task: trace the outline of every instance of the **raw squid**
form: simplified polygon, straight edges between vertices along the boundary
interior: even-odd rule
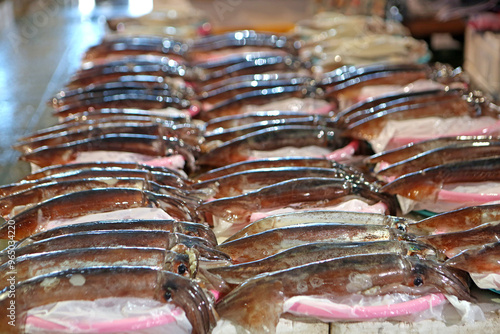
[[[215,227],[216,231],[227,233],[237,228],[239,229],[251,223],[252,214],[269,211],[275,209],[287,207],[296,209],[319,208],[340,203],[352,199],[358,199],[372,204],[381,202],[386,205],[387,211],[394,214],[396,209],[393,199],[384,194],[373,191],[364,186],[340,179],[326,178],[301,178],[285,181],[250,192],[244,195],[219,199],[200,205],[196,210],[201,220]]]
[[[291,117],[282,118],[278,115],[274,117],[268,117],[270,119],[226,129],[225,128],[221,131],[216,131],[221,129],[220,127],[215,131],[205,133],[204,137],[209,146],[211,141],[220,141],[225,142],[250,133],[273,126],[292,126],[296,125],[303,126],[315,126],[334,127],[335,123],[328,118],[317,115],[299,115],[295,118]],[[253,117],[257,119],[259,117]]]
[[[304,98],[314,94],[309,93],[300,86],[276,86],[268,89],[259,89],[239,94],[233,97],[210,106],[202,110],[200,116],[203,120],[207,120],[219,117],[238,114],[242,113],[242,108],[246,105],[262,105],[267,104],[273,101],[277,101],[292,97]]]
[[[83,58],[85,60],[93,60],[117,54],[128,55],[141,55],[145,53],[159,55],[164,55],[180,61],[187,57],[188,45],[184,43],[167,38],[165,38],[158,36],[146,36],[140,37],[120,36],[119,38],[115,38],[112,40],[104,40],[99,44],[88,49]]]
[[[206,135],[217,134],[222,132],[229,131],[233,128],[238,128],[265,121],[271,121],[277,119],[286,119],[290,118],[294,119],[299,118],[307,118],[314,117],[318,122],[322,120],[327,121],[331,119],[322,115],[312,115],[308,113],[289,111],[281,111],[275,110],[273,111],[260,111],[244,113],[245,114],[232,115],[215,118],[205,122]]]
[[[241,30],[239,31],[231,32],[218,35],[209,36],[196,40],[189,53],[194,59],[198,60],[207,59],[210,55],[216,51],[226,49],[230,49],[231,53],[234,54],[238,52],[238,48],[245,48],[245,53],[250,51],[249,47],[257,50],[258,51],[263,51],[268,49],[273,50],[278,49],[294,55],[298,55],[299,43],[293,39],[288,37],[273,34],[261,33],[250,30]]]
[[[259,53],[253,54],[245,54],[241,62],[226,66],[219,69],[209,70],[205,68],[204,76],[202,74],[203,81],[205,85],[222,80],[227,77],[258,73],[285,71],[289,71],[298,68],[301,64],[298,59],[289,55],[260,55]],[[244,88],[250,88],[253,86],[239,82],[236,87],[232,87],[235,93],[249,91]],[[260,85],[261,88],[278,86],[278,83],[272,86],[267,82],[262,82],[254,86],[257,90]],[[223,100],[225,97],[221,97],[215,100]],[[291,82],[284,81],[285,85]]]
[[[212,310],[212,306],[204,292],[197,283],[192,280],[170,272],[149,267],[118,266],[114,267],[103,267],[76,269],[70,269],[32,278],[15,285],[16,311],[16,327],[9,326],[7,321],[1,321],[0,326],[0,331],[4,333],[22,333],[27,311],[36,307],[62,301],[73,300],[93,300],[111,297],[135,297],[151,299],[175,304],[184,310],[193,327],[193,333],[201,334],[210,332],[211,327],[215,326],[215,316]],[[0,306],[6,310],[11,300],[8,287],[0,292]],[[37,291],[36,295],[32,291]]]
[[[312,76],[307,73],[293,71],[289,72],[280,72],[273,73],[264,73],[241,75],[224,79],[215,83],[203,84],[200,83],[198,90],[201,97],[211,94],[211,91],[228,91],[226,87],[241,83],[246,83],[254,81],[261,82],[265,81],[272,82],[276,81],[279,82],[289,81],[293,84],[304,84],[313,80]]]
[[[238,162],[248,160],[252,158],[253,151],[271,151],[279,148],[288,147],[304,147],[309,146],[326,147],[332,149],[336,149],[344,146],[345,140],[341,138],[336,130],[332,128],[307,126],[278,126],[276,127],[271,127],[248,134],[227,142],[200,156],[196,163],[199,165],[205,165],[219,167]]]
[[[190,189],[197,190],[202,190],[207,188],[211,190],[215,190],[214,198],[231,197],[241,195],[250,191],[256,190],[265,186],[269,186],[280,182],[297,178],[312,177],[337,178],[348,178],[348,175],[342,170],[331,168],[301,167],[277,167],[273,168],[267,168],[257,169],[230,174],[205,181],[193,184]]]
[[[400,112],[404,110],[414,108],[412,107],[424,106],[430,103],[437,103],[441,104],[461,101],[465,98],[458,94],[446,94],[444,95],[434,95],[422,97],[417,98],[405,103],[395,103],[390,106],[387,106],[383,104],[376,107],[364,110],[360,110],[350,114],[344,117],[342,122],[343,126],[347,128],[353,124],[362,122],[366,118],[372,117],[373,115],[377,114],[381,115],[384,111],[389,112]]]
[[[399,107],[395,107],[372,114],[348,125],[344,134],[358,139],[370,140],[377,136],[382,130],[388,120],[414,119],[435,116],[443,118],[465,115],[474,115],[477,111],[465,101],[461,99],[454,100],[422,103]]]
[[[355,255],[381,254],[400,254],[408,256],[417,256],[421,258],[436,258],[436,251],[430,247],[416,243],[410,243],[392,240],[393,241],[380,241],[349,243],[325,242],[315,242],[290,248],[276,254],[257,260],[228,266],[209,269],[209,271],[220,276],[227,282],[231,284],[241,284],[246,280],[263,273],[277,271],[321,261]]]
[[[355,170],[355,169],[324,158],[298,157],[276,157],[278,158],[273,158],[250,160],[227,165],[218,168],[212,169],[204,173],[194,177],[193,179],[200,182],[210,180],[227,175],[235,173],[259,169],[290,167],[305,167],[328,168],[336,168],[344,170],[349,173],[362,175],[360,172]]]
[[[185,189],[190,182],[186,179],[175,173],[170,172],[170,170],[166,170],[151,168],[151,170],[145,169],[130,169],[119,167],[119,164],[113,167],[113,164],[98,164],[77,163],[64,166],[56,166],[53,170],[50,166],[41,170],[37,173],[29,175],[24,179],[16,183],[0,186],[0,196],[7,196],[45,184],[56,182],[75,181],[84,179],[103,178],[129,178],[136,179],[140,178],[146,181],[154,182],[164,186],[168,186],[181,189]],[[133,167],[132,164],[124,164],[124,167]]]
[[[69,123],[74,122],[79,123],[79,122],[93,119],[94,120],[116,116],[132,116],[151,117],[159,120],[179,122],[182,123],[190,121],[190,115],[174,108],[157,110],[150,110],[127,108],[105,108],[103,109],[94,109],[60,118],[61,123]]]
[[[485,224],[498,224],[500,221],[500,204],[493,204],[491,205],[485,205],[469,207],[439,214],[433,216],[408,225],[407,226],[408,232],[416,234],[435,234],[457,232],[469,230]]]
[[[59,130],[51,131],[50,127],[46,134],[33,135],[29,138],[23,139],[14,145],[14,148],[24,153],[28,153],[37,148],[44,146],[53,146],[84,139],[109,134],[115,134],[122,133],[150,135],[179,138],[191,145],[199,144],[201,140],[201,131],[193,126],[187,125],[182,126],[180,123],[178,127],[173,124],[160,123],[155,121],[137,122],[133,120],[126,119],[122,121],[117,119],[101,119],[98,123],[82,124],[75,125],[71,124],[67,127],[58,126]]]
[[[360,76],[337,83],[331,87],[328,87],[325,91],[325,97],[330,98],[353,99],[359,96],[361,89],[366,86],[390,84],[397,85],[406,85],[419,80],[428,78],[425,70],[415,69],[417,70],[386,71],[382,71]]]
[[[36,233],[44,230],[49,222],[55,220],[63,220],[83,216],[93,213],[106,212],[137,207],[158,207],[162,208],[173,217],[179,220],[187,221],[192,220],[192,209],[188,208],[182,201],[170,196],[154,194],[149,192],[135,189],[119,188],[107,188],[103,189],[94,189],[72,193],[52,198],[48,200],[21,212],[12,218],[14,225],[10,225],[6,221],[0,228],[0,238],[7,238],[8,230],[14,226],[16,241]]]
[[[391,194],[396,194],[414,200],[429,200],[434,201],[444,184],[473,182],[494,181],[500,180],[499,168],[500,158],[486,158],[450,163],[424,169],[420,171],[404,175],[382,187],[381,191]]]
[[[401,240],[406,237],[404,233],[397,229],[379,225],[359,224],[323,223],[311,223],[309,224],[300,224],[271,229],[245,237],[220,244],[217,248],[221,251],[228,254],[235,264],[240,263],[254,261],[279,253],[292,247],[317,242],[347,243],[354,242],[385,241],[392,241]]]
[[[440,252],[450,258],[465,250],[480,248],[485,244],[497,242],[500,237],[500,224],[493,225],[485,224],[465,231],[453,232],[417,237],[416,240],[433,247]]]
[[[296,296],[319,296],[328,298],[333,300],[351,295],[374,295],[387,294],[403,291],[410,294],[420,296],[437,291],[456,296],[461,299],[470,300],[469,289],[445,267],[429,260],[422,260],[400,255],[390,254],[374,254],[372,255],[351,256],[313,263],[289,269],[258,276],[248,280],[239,286],[221,300],[216,307],[218,313],[221,317],[243,327],[253,333],[274,333],[280,316],[283,312],[283,304],[286,299]],[[241,313],[242,308],[247,311]]]
[[[348,123],[352,116],[362,114],[378,112],[384,110],[394,107],[414,104],[424,102],[433,99],[438,99],[442,96],[452,95],[458,95],[462,93],[462,91],[457,89],[443,90],[445,89],[429,89],[429,90],[392,93],[374,97],[361,101],[342,110],[336,114],[334,120],[340,124]]]
[[[500,272],[500,242],[497,242],[486,244],[480,247],[472,249],[468,249],[445,261],[447,266],[460,269],[469,273],[473,276],[475,274],[483,275],[492,274],[498,275]]]
[[[171,250],[167,250],[159,248],[141,247],[94,247],[90,248],[80,248],[24,255],[16,257],[15,261],[11,263],[7,262],[0,266],[0,278],[2,279],[0,285],[0,291],[7,287],[10,268],[15,268],[16,280],[18,282],[24,281],[34,277],[48,274],[52,272],[73,269],[93,267],[129,265],[130,266],[143,266],[152,267],[169,271],[187,277],[194,278],[196,274],[198,264],[195,255],[189,256],[196,251],[185,250],[184,253],[178,253]]]
[[[160,109],[169,108],[188,109],[193,113],[200,108],[196,104],[192,105],[190,101],[188,100],[163,95],[145,94],[138,92],[132,92],[134,93],[120,94],[98,98],[87,99],[83,101],[58,107],[54,111],[55,117],[66,117],[70,115],[96,109],[111,108],[128,108],[151,109]]]
[[[20,240],[15,247],[21,247],[32,243],[38,241],[62,235],[90,231],[119,230],[147,230],[164,231],[202,238],[210,242],[215,246],[217,241],[213,231],[204,225],[196,223],[171,220],[103,220],[57,227],[32,235],[27,238]]]
[[[41,202],[46,201],[54,197],[60,196],[76,192],[94,189],[117,188],[125,188],[149,191],[153,194],[164,195],[170,196],[186,203],[186,204],[194,207],[202,203],[202,199],[194,193],[202,194],[202,192],[190,192],[174,187],[160,185],[152,181],[145,180],[141,178],[123,177],[100,177],[96,178],[88,178],[76,180],[47,182],[7,196],[0,199],[0,214],[4,217],[11,217],[17,213],[36,205]],[[212,190],[208,191],[211,195]],[[204,195],[201,197],[209,197]]]
[[[75,159],[79,152],[100,151],[113,151],[137,153],[154,157],[162,157],[171,155],[175,153],[182,153],[189,162],[194,160],[193,153],[194,149],[185,144],[180,140],[174,137],[164,138],[158,136],[146,135],[124,134],[109,134],[67,143],[50,147],[41,147],[23,155],[20,159],[26,161],[31,162],[41,167],[57,164],[63,164],[68,163]]]
[[[319,210],[317,211],[304,211],[288,213],[271,216],[257,220],[239,231],[224,241],[227,242],[252,235],[272,229],[300,224],[329,223],[363,224],[378,225],[386,226],[396,228],[402,231],[406,231],[411,222],[411,220],[405,218],[385,215],[372,213],[348,212],[342,211]]]
[[[500,140],[488,140],[484,141],[476,140],[472,142],[460,142],[439,148],[433,149],[390,165],[380,170],[376,175],[386,177],[393,176],[397,177],[402,175],[411,173],[431,167],[442,165],[448,163],[465,161],[473,159],[490,158],[500,157]]]
[[[383,162],[390,164],[393,164],[405,160],[423,153],[429,151],[455,144],[459,145],[478,142],[480,146],[484,142],[495,141],[499,137],[485,136],[454,136],[452,137],[443,137],[407,144],[407,145],[390,150],[384,151],[377,154],[373,155],[367,159],[367,163],[373,164]]]
[[[228,260],[229,256],[214,248],[212,243],[202,238],[184,235],[179,233],[171,232],[160,230],[102,230],[100,231],[86,231],[62,235],[40,240],[29,244],[19,244],[19,247],[14,246],[15,253],[17,257],[29,254],[41,253],[71,249],[81,248],[104,247],[146,247],[161,248],[167,250],[174,250],[185,247],[194,249],[199,252],[201,258],[208,260]],[[3,263],[9,261],[9,248],[0,252],[0,262]]]
[[[163,91],[165,95],[170,95],[182,98],[191,97],[194,93],[184,86],[166,82],[159,77],[144,75],[138,75],[136,76],[123,76],[119,78],[120,80],[97,84],[93,83],[85,86],[72,89],[65,89],[56,94],[49,103],[54,107],[56,107],[69,104],[89,98],[115,95],[119,92],[136,90],[150,94],[155,94],[160,95]],[[165,92],[170,92],[169,94]]]

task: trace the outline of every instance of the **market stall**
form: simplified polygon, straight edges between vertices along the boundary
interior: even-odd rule
[[[481,82],[461,69],[432,61],[432,49],[400,22],[383,19],[392,8],[384,2],[353,4],[293,1],[286,3],[199,0],[190,2],[165,1],[112,4],[106,1],[41,2],[25,7],[2,1],[2,12],[21,15],[2,26],[0,101],[2,107],[0,212],[5,222],[1,225],[0,280],[0,333],[187,333],[250,333],[451,332],[494,332],[498,325],[499,255],[498,157],[499,107],[494,101],[495,91],[478,91]]]

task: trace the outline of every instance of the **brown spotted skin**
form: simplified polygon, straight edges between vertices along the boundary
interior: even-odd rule
[[[486,244],[497,242],[500,238],[500,224],[492,225],[487,224],[468,230],[457,232],[453,232],[419,237],[415,240],[431,246],[448,257],[452,257],[464,250],[478,248]]]
[[[489,157],[490,158],[500,157],[500,140],[494,141],[486,141],[482,142],[478,140],[469,144],[459,143],[431,150],[410,158],[388,166],[377,173],[377,175],[386,177],[393,176],[398,177],[402,175],[411,173],[428,168],[437,166],[448,163],[464,161]]]
[[[451,137],[444,137],[422,141],[423,142],[411,143],[401,147],[381,152],[372,156],[367,159],[367,163],[374,164],[383,161],[392,164],[408,159],[424,152],[447,146],[460,143],[476,142],[477,141],[497,141],[500,137],[488,136],[453,136]]]
[[[398,240],[400,234],[397,230],[378,225],[322,223],[311,224],[295,225],[273,229],[238,239],[225,243],[220,244],[217,248],[231,256],[234,264],[255,261],[278,253],[292,247],[317,242],[347,243],[354,242],[361,242]]]
[[[225,143],[204,154],[198,159],[197,164],[215,167],[219,167],[238,162],[244,161],[250,158],[252,150],[260,150],[267,151],[289,146],[296,147],[315,146],[329,148],[333,150],[343,146],[345,142],[333,128],[306,126],[288,126],[284,125],[264,129],[248,134]]]
[[[414,243],[407,243],[400,241],[393,240],[389,241],[380,241],[348,243],[336,242],[314,242],[290,248],[281,252],[258,260],[228,266],[209,269],[212,273],[219,275],[227,282],[233,284],[240,284],[244,281],[257,275],[269,272],[287,269],[315,262],[355,255],[381,254],[388,254],[417,255],[423,258],[434,258],[436,254],[434,250],[426,246]]]
[[[229,256],[215,249],[212,243],[202,238],[194,237],[178,233],[173,233],[165,231],[147,230],[103,230],[101,231],[91,231],[68,234],[53,237],[28,244],[20,244],[16,251],[16,256],[38,253],[49,252],[80,248],[105,247],[146,247],[161,248],[167,250],[171,249],[178,245],[183,245],[187,247],[196,249],[202,257],[209,260],[213,259],[228,260]],[[5,250],[0,253],[0,263],[5,263],[8,259],[8,252]]]
[[[208,333],[215,324],[215,318],[212,307],[203,291],[194,281],[169,272],[148,267],[140,267],[102,267],[65,270],[33,278],[16,284],[16,326],[14,332],[5,320],[0,323],[0,332],[5,333],[22,333],[27,311],[32,308],[57,302],[72,300],[94,300],[102,298],[119,297],[131,297],[151,299],[166,303],[174,303],[184,310],[193,327],[193,333],[201,334]],[[0,297],[0,306],[6,310],[10,300],[5,292]],[[84,281],[83,285],[71,284],[75,280]],[[51,285],[45,284],[49,280],[53,281]]]
[[[48,274],[55,271],[92,267],[107,266],[118,266],[122,265],[133,266],[145,266],[170,271],[186,277],[194,277],[195,273],[190,272],[189,254],[179,254],[172,251],[159,248],[133,247],[94,247],[92,248],[81,248],[25,255],[16,258],[15,262],[16,280],[18,282],[24,281],[34,277]],[[11,265],[7,262],[0,266],[0,276],[5,283],[0,284],[0,290],[4,289],[7,285]]]
[[[457,96],[463,93],[459,90],[451,90],[447,91],[440,89],[431,89],[433,90],[397,93],[391,93],[381,96],[367,99],[359,102],[339,112],[335,117],[342,128],[342,124],[347,124],[361,116],[372,112],[376,112],[395,107],[404,106],[430,101],[434,101],[448,98],[448,96]]]
[[[434,116],[438,116],[444,118],[467,115],[473,115],[475,111],[467,102],[461,99],[450,101],[427,103],[401,107],[397,107],[379,112],[368,116],[350,124],[342,135],[359,139],[370,140],[378,136],[388,120],[401,120],[422,118]]]
[[[12,217],[12,210],[16,207],[23,206],[23,210],[36,205],[41,202],[48,200],[54,197],[60,196],[76,192],[97,189],[104,189],[109,187],[118,188],[122,187],[143,190],[149,190],[149,184],[146,180],[139,178],[95,178],[93,179],[86,179],[66,181],[59,181],[44,183],[38,186],[32,187],[26,190],[18,192],[0,199],[0,214],[4,217]]]
[[[217,192],[212,196],[216,198],[231,197],[241,195],[249,191],[254,190],[280,182],[297,178],[311,177],[340,178],[345,178],[346,174],[343,170],[339,170],[331,168],[294,167],[293,167],[277,167],[273,168],[246,171],[227,175],[206,181],[194,184],[192,189],[215,188]]]
[[[324,223],[366,224],[379,225],[395,228],[406,231],[408,226],[412,221],[405,218],[373,213],[366,213],[326,210],[313,210],[311,211],[300,211],[270,216],[258,220],[245,227],[224,241],[227,242],[276,228],[284,227],[299,224]]]
[[[204,225],[196,223],[171,220],[106,220],[56,227],[46,231],[35,234],[23,240],[19,241],[18,247],[30,244],[34,242],[58,236],[82,232],[95,231],[118,230],[142,230],[163,231],[183,234],[189,236],[202,238],[210,242],[215,246],[217,241],[213,231]]]
[[[173,173],[135,169],[129,169],[110,167],[89,167],[91,168],[73,169],[33,179],[27,179],[14,183],[6,185],[0,187],[0,192],[1,196],[9,196],[44,184],[57,182],[60,183],[67,181],[76,181],[85,179],[102,178],[132,178],[134,179],[141,178],[147,181],[153,181],[162,185],[180,188],[185,188],[190,183],[183,178]]]
[[[476,273],[480,274],[497,273],[500,271],[500,242],[496,242],[491,244],[487,244],[475,249],[469,249],[447,260],[446,264],[451,267],[463,270],[469,273]]]
[[[466,231],[487,223],[497,223],[500,219],[500,204],[493,204],[491,205],[477,206],[469,207],[439,214],[433,216],[408,225],[408,232],[416,234],[433,234]]]
[[[15,222],[16,236],[17,241],[44,230],[47,224],[50,220],[75,218],[91,214],[114,211],[124,209],[144,207],[161,207],[168,211],[175,219],[184,220],[191,220],[191,214],[185,211],[184,205],[180,200],[163,195],[157,195],[154,198],[143,191],[135,189],[119,188],[107,188],[103,189],[94,189],[72,193],[57,197],[52,198],[28,209],[11,218]],[[0,228],[0,237],[7,236],[8,225],[6,221]],[[161,197],[162,203],[157,203],[156,199]]]
[[[323,158],[308,158],[292,157],[288,158],[285,157],[281,158],[270,158],[266,159],[250,160],[236,163],[210,170],[193,178],[194,180],[200,182],[210,180],[227,175],[240,172],[248,171],[254,169],[288,167],[306,167],[329,168],[334,168],[339,166],[337,163]]]
[[[438,166],[432,167],[416,172],[404,175],[387,184],[381,188],[381,191],[389,194],[398,195],[415,200],[434,200],[438,192],[444,184],[449,183],[484,182],[485,181],[500,181],[500,158],[486,158],[445,164]]]
[[[266,326],[268,331],[274,332],[280,316],[283,311],[282,305],[286,298],[297,296],[323,296],[334,299],[355,295],[362,295],[375,287],[379,287],[378,294],[384,294],[396,292],[403,287],[405,291],[415,295],[425,295],[431,292],[439,291],[457,296],[461,299],[470,300],[469,289],[449,271],[435,262],[426,260],[417,260],[404,256],[392,254],[373,254],[352,256],[319,262],[258,276],[248,280],[239,286],[221,300],[217,305],[217,311],[222,318],[233,321],[253,333],[264,333]],[[241,308],[245,308],[246,312],[241,312]]]
[[[50,147],[43,147],[36,149],[29,153],[23,154],[20,159],[24,161],[31,162],[40,167],[45,167],[56,164],[65,164],[75,160],[78,152],[87,152],[104,150],[137,153],[147,155],[154,157],[169,155],[169,150],[173,150],[171,153],[181,148],[179,141],[172,138],[165,140],[161,137],[149,135],[121,134],[107,134],[100,136],[94,137],[67,143]]]
[[[267,186],[260,189],[243,195],[219,199],[204,203],[197,208],[198,217],[201,221],[213,226],[215,217],[221,217],[237,226],[243,227],[251,223],[250,218],[251,214],[256,212],[288,207],[305,209],[310,208],[318,208],[335,205],[351,199],[359,199],[371,204],[382,202],[388,206],[387,214],[394,214],[395,205],[392,198],[386,194],[372,191],[361,185],[352,183],[342,179],[311,177],[284,181],[271,186]]]

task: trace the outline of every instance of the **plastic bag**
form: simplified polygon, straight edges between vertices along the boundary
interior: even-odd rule
[[[470,276],[477,286],[482,289],[489,289],[500,290],[500,274],[494,273],[470,273]]]
[[[106,298],[93,301],[69,301],[56,303],[35,308],[28,312],[26,323],[26,333],[40,334],[57,333],[139,333],[144,334],[163,333],[178,334],[191,333],[192,327],[183,310],[172,304],[165,304],[152,300],[137,298]]]
[[[433,212],[443,212],[455,210],[467,206],[494,204],[500,203],[500,183],[496,182],[478,182],[474,183],[452,184],[445,184],[437,193],[435,199],[424,201],[416,201],[397,195],[403,215],[413,210],[427,210]]]
[[[369,141],[373,149],[376,153],[402,146],[411,143],[436,138],[449,136],[470,135],[485,135],[498,133],[500,130],[500,122],[496,119],[485,116],[474,118],[467,116],[444,118],[436,117],[429,117],[418,119],[396,120],[389,120],[377,137]]]

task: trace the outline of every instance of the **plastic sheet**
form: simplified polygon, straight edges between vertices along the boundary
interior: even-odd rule
[[[492,289],[497,291],[500,290],[500,274],[496,273],[470,273],[470,276],[474,282],[479,288],[484,289]]]
[[[438,213],[455,210],[463,207],[477,205],[495,204],[500,203],[500,183],[496,182],[477,182],[479,183],[457,184],[449,184],[445,185],[438,192],[434,199],[426,201],[416,201],[397,195],[403,214],[416,210],[425,210]]]
[[[161,333],[178,334],[191,333],[192,327],[183,310],[172,304],[165,304],[151,300],[136,298],[107,298],[94,301],[75,301],[61,302],[36,308],[29,311],[26,322],[26,332],[35,334],[62,333],[135,333],[146,334]]]
[[[389,120],[377,137],[369,141],[374,151],[377,153],[405,145],[411,142],[417,142],[430,139],[449,136],[470,135],[486,135],[500,133],[500,122],[494,118],[485,116],[476,118],[465,116],[461,117],[442,118],[438,117],[430,117],[418,119],[398,120]]]

